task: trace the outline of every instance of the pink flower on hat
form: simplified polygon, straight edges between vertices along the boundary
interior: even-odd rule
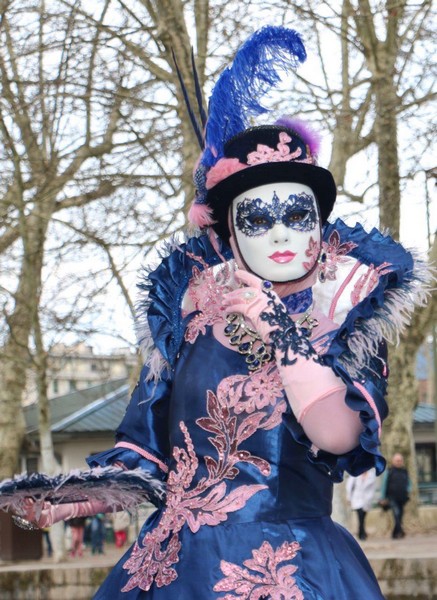
[[[276,150],[268,146],[262,144],[258,144],[256,150],[248,154],[247,161],[249,166],[271,162],[283,162],[295,160],[303,153],[300,147],[294,152],[290,152],[290,149],[287,143],[292,142],[290,136],[284,132],[279,133],[279,142]]]

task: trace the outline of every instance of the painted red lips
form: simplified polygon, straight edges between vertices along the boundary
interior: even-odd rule
[[[287,263],[292,261],[296,255],[296,254],[290,251],[287,251],[283,252],[276,252],[270,256],[268,257],[278,263],[283,264]]]

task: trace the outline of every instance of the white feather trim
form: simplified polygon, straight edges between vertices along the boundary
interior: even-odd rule
[[[425,306],[430,294],[432,283],[435,278],[435,269],[426,263],[424,259],[415,252],[411,251],[414,258],[414,267],[412,272],[400,288],[386,290],[384,294],[384,305],[376,309],[373,316],[356,323],[356,329],[346,341],[351,354],[341,356],[339,360],[352,378],[358,378],[360,369],[368,365],[371,358],[377,354],[379,343],[383,340],[398,345],[402,333],[409,324],[416,307]]]

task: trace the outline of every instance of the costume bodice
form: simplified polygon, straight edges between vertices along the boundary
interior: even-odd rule
[[[227,521],[273,520],[326,515],[331,512],[332,485],[326,467],[308,462],[307,447],[296,442],[287,427],[287,420],[294,419],[284,395],[280,378],[274,362],[268,363],[260,370],[250,373],[244,357],[215,340],[209,325],[204,335],[199,335],[193,344],[184,342],[175,369],[173,390],[170,405],[170,445],[173,449],[173,458],[169,466],[169,482],[174,474],[175,484],[169,485],[168,492],[180,498],[190,498],[200,506],[205,497],[219,503],[224,492],[234,494],[233,501],[243,508],[228,512]]]

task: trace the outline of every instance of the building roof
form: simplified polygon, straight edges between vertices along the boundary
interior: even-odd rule
[[[422,403],[418,404],[414,411],[414,424],[434,424],[436,417],[436,410],[435,405]]]
[[[51,430],[55,432],[65,432],[114,431],[124,414],[129,400],[129,388],[126,378],[110,381],[54,398],[49,401]],[[38,404],[34,403],[23,408],[27,433],[30,434],[38,432]]]
[[[97,400],[60,421],[52,426],[52,433],[80,433],[109,431],[113,432],[118,427],[124,416],[129,400],[129,387],[127,383],[116,390]]]
[[[130,397],[127,379],[118,379],[51,399],[50,401],[51,431],[56,433],[114,432],[119,425],[125,413]],[[428,404],[419,404],[414,410],[414,425],[432,425],[435,421],[436,410],[434,405]],[[36,433],[38,429],[38,417],[37,404],[33,404],[24,408],[26,428],[28,434]]]

